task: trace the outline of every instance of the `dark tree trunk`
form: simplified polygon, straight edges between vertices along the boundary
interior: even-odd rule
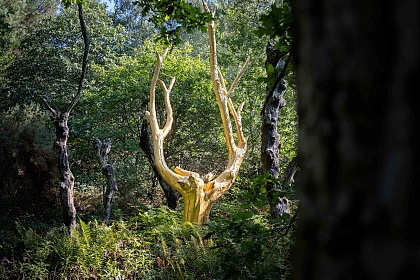
[[[287,67],[285,59],[286,55],[275,49],[273,45],[269,42],[266,49],[267,60],[266,61],[266,66],[268,79],[267,92],[266,98],[262,112],[262,125],[261,152],[262,172],[270,174],[275,180],[279,179],[280,170],[279,159],[279,153],[281,145],[280,140],[280,135],[277,130],[280,111],[285,106],[285,101],[283,97],[286,90],[286,84],[284,79],[285,69]],[[266,184],[267,195],[270,206],[270,214],[273,219],[277,219],[283,214],[289,212],[288,202],[286,198],[278,197],[277,193],[281,187],[279,181],[275,182],[268,181]]]
[[[420,230],[418,226],[420,209],[420,170],[418,157],[420,140],[419,133],[420,111],[414,98],[420,92],[418,78],[420,58],[420,1],[377,1],[351,0],[333,1],[304,0],[292,2],[294,7],[298,93],[299,132],[299,165],[301,169],[299,184],[301,191],[301,210],[299,232],[295,250],[294,279],[414,279],[420,276]]]
[[[68,229],[76,227],[76,210],[74,206],[74,185],[75,179],[70,169],[68,158],[68,153],[67,142],[69,134],[68,120],[71,112],[81,98],[86,73],[90,43],[83,15],[83,9],[81,2],[77,4],[80,25],[84,43],[84,50],[82,64],[82,69],[79,81],[77,92],[66,110],[62,113],[57,109],[53,109],[49,104],[46,99],[42,99],[47,109],[51,112],[56,132],[56,141],[54,146],[58,148],[59,156],[58,161],[60,177],[60,195],[63,208],[64,222],[65,225]]]
[[[58,151],[59,156],[58,160],[58,164],[60,184],[60,197],[63,209],[63,214],[64,224],[69,228],[74,228],[76,225],[76,210],[74,206],[74,187],[75,179],[70,169],[68,158],[68,153],[67,142],[69,134],[68,119],[68,112],[62,113],[60,111],[56,110],[54,115],[52,117],[56,132],[56,138],[54,146]]]
[[[94,142],[102,172],[105,176],[108,182],[103,199],[104,209],[104,222],[108,222],[110,218],[112,205],[112,201],[116,191],[117,191],[117,186],[115,173],[114,169],[112,165],[108,163],[107,158],[111,148],[112,144],[110,139],[106,139],[101,142],[97,137]]]
[[[166,183],[159,172],[156,168],[154,160],[153,144],[151,140],[151,134],[150,127],[148,121],[144,118],[141,129],[140,143],[139,143],[142,150],[146,155],[152,167],[154,173],[157,178],[166,198],[168,207],[172,209],[176,209],[178,198],[181,195]]]

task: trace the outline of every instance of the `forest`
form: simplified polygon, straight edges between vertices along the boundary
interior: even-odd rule
[[[0,0],[0,279],[416,279],[420,273],[420,233],[417,225],[420,197],[419,184],[420,168],[417,160],[419,116],[414,96],[419,90],[415,78],[419,64],[419,4],[402,1],[232,0]]]

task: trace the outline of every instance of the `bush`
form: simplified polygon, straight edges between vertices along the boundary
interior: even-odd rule
[[[34,198],[38,202],[42,200],[51,203],[56,202],[56,193],[54,185],[57,177],[56,170],[56,161],[53,154],[52,148],[53,134],[46,126],[47,116],[45,112],[40,109],[38,105],[29,105],[15,107],[6,112],[0,113],[0,178],[0,191],[4,200],[11,201],[15,204],[17,200],[22,202],[16,204],[24,205],[28,205],[28,202],[33,203]]]

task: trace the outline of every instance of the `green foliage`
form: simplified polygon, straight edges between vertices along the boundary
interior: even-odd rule
[[[284,97],[286,105],[283,107],[281,113],[279,117],[279,128],[281,135],[280,163],[282,176],[283,178],[285,169],[293,158],[298,155],[297,154],[298,128],[297,101],[297,95],[296,91],[293,87],[293,81],[288,82],[288,88],[286,93]]]
[[[28,228],[18,227],[25,249],[22,262],[9,264],[8,269],[4,266],[0,272],[0,278],[17,274],[30,279],[78,279],[89,278],[112,279],[118,277],[129,279],[150,279],[153,274],[152,267],[152,257],[145,249],[145,245],[141,237],[130,231],[126,224],[122,222],[115,223],[111,226],[102,225],[95,222],[87,224],[80,220],[78,227],[69,235],[63,227],[50,230],[46,235],[41,235]]]
[[[266,188],[268,182],[274,185],[281,186],[281,189],[276,190],[273,195],[273,200],[277,201],[277,198],[282,197],[286,198],[290,201],[296,201],[296,190],[294,185],[288,186],[284,185],[284,178],[277,179],[272,177],[269,172],[261,174],[254,177],[249,184],[249,186],[244,193],[243,191],[241,199],[245,201],[242,206],[245,209],[251,209],[254,207],[257,209],[265,209],[268,205],[267,189]]]
[[[51,141],[53,135],[46,125],[48,119],[46,114],[38,105],[31,104],[27,105],[14,107],[5,112],[0,113],[0,187],[0,191],[4,199],[29,201],[34,200],[54,201],[54,192],[52,190],[56,176],[55,169],[56,163],[53,156]]]
[[[0,0],[0,92],[10,77],[3,72],[14,60],[20,53],[19,49],[21,44],[31,33],[35,29],[39,27],[50,14],[54,12],[55,1],[53,0],[34,1],[18,0]]]
[[[269,12],[260,16],[261,26],[256,32],[259,36],[268,35],[270,38],[275,40],[275,44],[274,47],[279,50],[283,53],[291,51],[291,47],[292,35],[291,31],[292,23],[292,16],[290,4],[290,0],[280,0],[272,4]]]
[[[111,279],[118,277],[126,279],[285,279],[290,268],[289,251],[292,243],[291,234],[277,229],[288,226],[289,220],[280,221],[275,227],[267,220],[266,216],[239,209],[230,217],[216,218],[207,226],[203,227],[181,222],[183,217],[177,212],[162,206],[162,208],[145,208],[127,222],[118,221],[109,226],[95,222],[85,223],[80,220],[76,229],[70,234],[63,228],[55,228],[43,234],[38,233],[31,229],[17,225],[24,249],[21,260],[14,259],[0,267],[0,278],[19,277],[49,279],[75,279],[88,278]]]
[[[249,211],[236,212],[230,219],[224,219],[210,223],[209,230],[213,233],[212,236],[214,243],[214,253],[219,259],[220,266],[220,271],[223,275],[222,279],[270,279],[279,278],[281,267],[282,258],[280,254],[275,253],[276,242],[275,238],[272,234],[272,230],[271,225],[267,219],[260,215],[256,215]]]
[[[86,0],[61,0],[61,1],[64,5],[67,8],[73,4],[85,4],[86,2]]]
[[[188,33],[198,29],[203,32],[206,32],[206,25],[211,19],[211,13],[202,12],[200,7],[196,7],[184,0],[172,1],[174,0],[142,0],[140,1],[134,1],[133,3],[143,8],[142,13],[143,17],[150,16],[150,21],[160,28],[160,34],[159,39],[164,45],[168,46],[171,44],[177,44],[181,43],[181,28],[185,29]]]
[[[118,197],[122,200],[128,199],[132,203],[145,197],[150,187],[150,167],[145,156],[138,147],[139,127],[149,99],[150,74],[154,66],[154,50],[161,50],[161,46],[147,40],[135,56],[123,56],[106,66],[95,64],[90,67],[91,78],[87,83],[85,94],[78,107],[79,117],[73,120],[71,143],[72,153],[77,160],[73,169],[82,184],[95,185],[102,182],[94,152],[90,143],[94,137],[112,138],[113,144],[110,160],[116,169],[119,188]],[[190,168],[202,174],[223,169],[223,165],[218,163],[225,161],[226,150],[220,118],[211,85],[207,63],[200,58],[192,55],[192,46],[187,44],[173,48],[164,61],[161,79],[168,80],[174,75],[176,81],[170,97],[174,113],[174,121],[172,131],[165,141],[167,163],[171,166],[179,165],[186,169]],[[161,122],[165,117],[162,91],[157,90],[157,107]]]

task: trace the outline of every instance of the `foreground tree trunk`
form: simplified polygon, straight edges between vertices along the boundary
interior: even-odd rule
[[[300,179],[299,184],[301,191],[301,213],[294,268],[294,279],[416,279],[420,274],[420,230],[418,226],[420,207],[420,191],[419,143],[420,111],[414,98],[420,92],[418,78],[420,59],[420,1],[370,1],[354,0],[332,1],[303,0],[293,2],[296,33],[297,74],[298,82]]]
[[[267,60],[266,61],[267,77],[269,81],[267,85],[267,93],[262,112],[261,152],[262,172],[270,174],[271,178],[275,179],[276,183],[270,180],[266,184],[267,196],[270,207],[270,215],[275,220],[285,213],[289,213],[288,201],[286,198],[278,197],[277,193],[282,187],[278,181],[280,173],[279,155],[281,146],[280,139],[280,135],[277,130],[280,111],[285,105],[284,95],[286,91],[286,83],[284,79],[286,71],[287,63],[285,59],[288,55],[282,54],[269,42],[266,49]]]
[[[147,120],[145,119],[142,124],[141,131],[140,142],[140,146],[143,151],[146,155],[156,177],[164,193],[167,203],[168,207],[174,210],[176,209],[179,196],[179,193],[174,190],[168,183],[166,183],[162,176],[156,167],[154,159],[153,144],[151,136],[150,126]]]
[[[51,112],[53,121],[56,131],[56,138],[54,146],[58,149],[58,165],[60,176],[60,196],[63,209],[63,217],[65,226],[70,229],[76,227],[76,210],[74,206],[74,187],[75,179],[70,169],[68,158],[68,151],[67,144],[69,133],[68,121],[71,112],[81,98],[86,71],[89,51],[89,38],[86,30],[86,26],[84,21],[82,4],[79,2],[78,7],[79,18],[84,44],[84,50],[82,66],[82,70],[79,82],[77,94],[74,97],[68,108],[63,113],[57,109],[53,109],[45,99],[43,101],[47,109]]]
[[[148,110],[145,115],[149,122],[152,134],[154,154],[154,160],[156,168],[164,180],[173,188],[181,194],[184,200],[184,220],[192,223],[203,224],[207,223],[211,208],[217,199],[230,188],[238,174],[240,166],[244,158],[246,151],[246,140],[243,134],[241,118],[242,103],[237,110],[236,110],[230,97],[234,89],[247,67],[248,60],[239,73],[228,90],[220,70],[217,63],[217,58],[215,32],[215,25],[212,20],[208,25],[208,30],[210,49],[210,67],[213,86],[220,112],[228,154],[228,161],[226,169],[219,175],[217,176],[210,173],[201,177],[198,173],[181,169],[177,166],[173,171],[168,167],[165,161],[163,147],[164,140],[171,129],[173,118],[172,108],[170,102],[169,95],[175,82],[173,77],[168,88],[159,78],[160,68],[167,51],[162,55],[157,54],[157,59],[150,87],[150,100]],[[155,105],[155,91],[158,82],[164,93],[164,97],[166,113],[166,122],[163,128],[160,128],[158,123]],[[237,135],[237,143],[235,143],[231,121],[229,113],[233,116]],[[202,2],[204,7],[207,12],[211,12],[204,0]]]
[[[104,222],[108,222],[110,218],[112,205],[112,201],[116,191],[117,191],[117,185],[116,180],[115,171],[112,165],[108,163],[107,158],[108,154],[110,151],[112,144],[110,139],[106,139],[102,141],[96,138],[95,141],[95,146],[97,153],[98,158],[101,168],[102,172],[106,177],[108,182],[104,195],[103,199],[104,209]]]

